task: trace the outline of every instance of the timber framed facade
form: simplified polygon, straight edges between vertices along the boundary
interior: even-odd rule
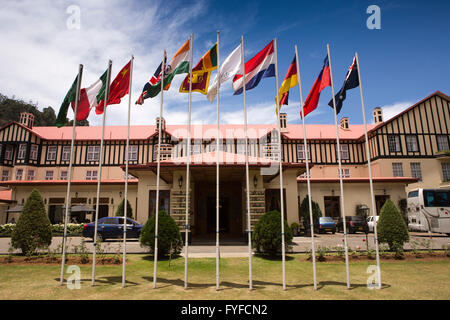
[[[306,195],[305,156],[307,151],[311,158],[312,199],[318,202],[323,214],[335,217],[339,217],[339,174],[343,175],[347,215],[354,215],[356,205],[366,204],[372,211],[368,183],[367,157],[371,159],[378,208],[388,198],[397,201],[406,197],[406,191],[419,187],[436,188],[449,187],[450,157],[449,153],[450,97],[438,91],[384,122],[381,109],[377,107],[374,112],[374,124],[368,125],[368,132],[370,155],[366,154],[364,130],[362,125],[352,124],[347,117],[341,121],[340,132],[341,149],[337,150],[334,125],[306,125],[307,145],[305,149],[301,125],[289,124],[284,114],[281,123],[282,153],[286,216],[289,223],[298,222],[299,205]],[[156,119],[155,125],[131,127],[129,155],[130,175],[129,201],[133,209],[133,217],[143,224],[153,213],[156,184],[156,163],[158,136],[158,126],[162,125],[161,162],[161,207],[170,213],[180,226],[184,226],[186,159],[191,156],[190,224],[194,235],[207,236],[212,232],[211,226],[215,225],[215,204],[214,200],[216,152],[220,155],[221,223],[223,233],[232,236],[244,234],[246,228],[245,173],[245,145],[243,125],[221,125],[220,150],[216,150],[216,125],[193,125],[191,132],[191,151],[186,150],[186,125],[165,125],[165,120]],[[33,188],[38,188],[43,196],[52,222],[60,222],[64,203],[70,155],[71,127],[32,127],[32,120],[24,116],[20,123],[12,122],[0,128],[0,186],[12,190],[11,201],[21,205]],[[113,215],[123,196],[126,137],[126,126],[107,126],[105,130],[104,152],[100,155],[100,139],[101,127],[77,127],[74,152],[72,204],[82,203],[93,208],[97,179],[101,178],[101,216]],[[249,145],[251,213],[252,224],[267,210],[279,208],[278,135],[275,125],[248,125]],[[341,153],[343,171],[338,173],[337,152]],[[101,156],[103,164],[102,178],[98,176],[98,165]],[[367,191],[360,191],[367,185]]]

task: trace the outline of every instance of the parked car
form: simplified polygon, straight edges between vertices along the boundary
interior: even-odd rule
[[[314,232],[317,233],[331,232],[335,235],[336,229],[336,224],[332,218],[333,217],[320,217],[315,221],[314,228]]]
[[[114,238],[121,238],[123,235],[123,217],[103,217],[98,220],[97,234],[98,239],[104,240]],[[127,238],[139,238],[141,230],[143,226],[137,222],[127,217]],[[84,224],[82,233],[84,237],[90,238],[94,239],[95,222]]]
[[[369,216],[368,218],[367,216],[367,222],[369,230],[369,232],[374,232],[374,218],[373,216]],[[377,224],[378,223],[379,217],[380,216],[375,216],[375,220]]]
[[[367,222],[363,216],[346,216],[346,227],[347,233],[354,233],[358,231],[366,233],[368,233],[369,229]],[[337,229],[339,232],[343,232],[343,220],[344,219],[340,218],[337,224]]]

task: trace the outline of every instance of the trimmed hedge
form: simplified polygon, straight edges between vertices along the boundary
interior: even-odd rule
[[[168,215],[165,211],[161,210],[158,214],[158,256],[161,257],[170,253],[170,249],[172,244],[172,254],[176,254],[180,253],[183,246],[183,241],[179,229],[174,219]],[[146,223],[142,229],[139,241],[142,246],[149,247],[152,253],[154,252],[155,236],[155,215],[153,215]]]
[[[67,226],[67,235],[70,236],[80,236],[82,235],[83,225],[85,224],[78,224],[68,223]],[[3,224],[5,225],[0,225],[0,237],[11,237],[12,233],[15,228],[16,224]],[[51,227],[52,232],[53,236],[62,236],[64,232],[64,224],[55,224],[51,225]]]
[[[252,236],[252,244],[258,253],[263,253],[272,257],[278,255],[282,250],[281,221],[281,212],[274,210],[266,213],[260,217],[255,226]],[[290,244],[293,238],[293,233],[286,220],[284,221],[285,241],[285,248],[287,252],[291,248]]]
[[[42,248],[51,244],[52,236],[51,224],[46,213],[44,202],[38,190],[34,189],[33,190],[24,205],[23,210],[11,234],[11,244],[13,248],[20,248],[23,254],[31,255],[35,253],[36,249]]]
[[[395,205],[392,201],[388,199],[385,203],[381,209],[380,216],[377,226],[378,238],[380,243],[387,243],[391,251],[398,251],[399,247],[403,248],[403,244],[409,241],[409,236],[408,229],[404,220],[401,214]]]

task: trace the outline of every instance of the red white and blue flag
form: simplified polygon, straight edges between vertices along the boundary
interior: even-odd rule
[[[249,90],[257,86],[262,78],[267,77],[275,77],[275,65],[274,44],[272,40],[266,47],[255,56],[247,62],[245,64],[245,72],[246,90]],[[235,96],[243,92],[243,75],[238,73],[234,76],[233,81],[233,87]]]
[[[337,113],[338,115],[341,110],[343,103],[343,102],[346,98],[346,90],[352,89],[358,87],[359,85],[359,79],[357,61],[355,56],[353,60],[352,65],[350,66],[345,78],[344,84],[340,90],[335,96],[336,110],[336,115]],[[333,103],[333,99],[331,99],[328,105],[332,108],[334,108]]]
[[[321,91],[325,88],[331,85],[331,81],[328,54],[324,60],[323,67],[310,92],[306,100],[303,108],[305,116],[317,108],[320,96]],[[302,116],[302,113],[299,114]]]

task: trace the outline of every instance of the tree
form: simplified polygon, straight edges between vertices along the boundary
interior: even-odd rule
[[[302,222],[303,220],[303,226],[307,233],[308,232],[310,231],[310,221],[309,202],[309,198],[307,195],[303,200],[300,206],[299,211],[299,217]],[[319,206],[317,202],[313,201],[312,202],[312,209],[313,219],[314,221],[323,215],[322,214],[322,213]]]
[[[409,235],[407,227],[405,222],[402,216],[397,208],[393,202],[389,198],[385,203],[381,209],[380,216],[377,226],[378,230],[378,239],[380,243],[387,243],[391,251],[396,250],[398,246],[402,247],[405,242],[409,241]]]
[[[39,192],[34,188],[24,205],[24,206],[21,214],[11,235],[11,243],[14,248],[20,248],[23,254],[31,255],[39,248],[40,248],[50,245],[52,240],[52,235],[51,224],[47,216],[43,200]]]
[[[252,243],[258,252],[267,254],[272,257],[278,255],[282,250],[281,221],[281,215],[279,211],[275,210],[274,211],[270,211],[261,216],[254,227],[254,231],[252,235]],[[292,229],[289,226],[286,220],[284,221],[285,243],[285,249],[288,250],[293,237]]]
[[[124,215],[124,203],[125,199],[123,199],[118,206],[118,207],[115,214],[117,216],[123,217]],[[127,216],[128,218],[132,218],[132,208],[128,200],[127,201]]]
[[[165,211],[161,210],[158,214],[158,256],[161,257],[169,254],[171,247],[173,255],[181,252],[183,243],[179,229],[174,219],[168,215]],[[155,214],[149,219],[148,219],[141,231],[140,240],[141,245],[148,247],[154,252],[155,232]]]

